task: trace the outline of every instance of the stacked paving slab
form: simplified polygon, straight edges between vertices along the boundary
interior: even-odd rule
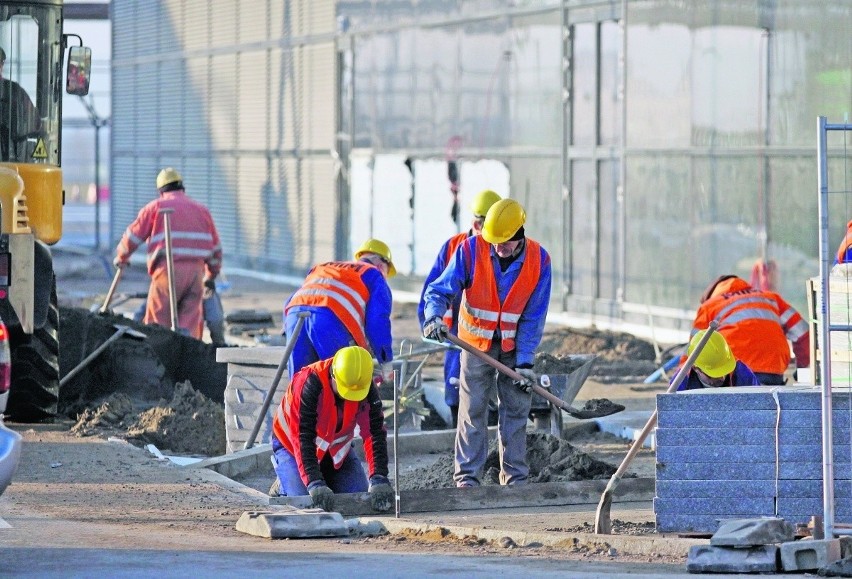
[[[819,388],[811,386],[787,386],[783,387],[749,387],[699,390],[657,395],[658,412],[655,514],[658,531],[685,534],[713,534],[722,520],[762,517],[781,517],[792,524],[807,523],[813,515],[822,515],[822,430]],[[852,465],[850,445],[850,423],[852,419],[852,402],[848,389],[834,390],[833,405],[835,523],[852,523]]]

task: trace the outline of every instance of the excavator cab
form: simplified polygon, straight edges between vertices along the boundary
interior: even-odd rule
[[[80,38],[63,34],[63,0],[0,0],[0,317],[9,329],[13,379],[6,413],[18,421],[51,420],[56,413],[59,387],[58,344],[59,329],[57,300],[52,258],[48,246],[57,243],[62,235],[62,208],[64,201],[61,168],[61,115],[63,90],[75,95],[87,95],[92,55],[88,48],[75,45],[68,53],[68,74],[63,75],[64,59],[69,38]]]

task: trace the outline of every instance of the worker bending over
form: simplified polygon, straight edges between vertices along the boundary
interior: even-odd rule
[[[760,385],[760,381],[746,364],[736,359],[723,336],[717,332],[713,332],[702,350],[698,355],[689,373],[677,389],[679,391],[707,388]],[[708,330],[700,330],[690,340],[687,351],[687,356],[691,355]]]
[[[341,349],[330,359],[311,364],[299,371],[292,379],[273,420],[272,448],[280,495],[293,496],[311,495],[313,506],[329,511],[334,509],[334,493],[357,493],[369,490],[373,509],[390,510],[394,495],[388,479],[387,437],[381,400],[377,389],[372,386],[373,362],[369,353],[358,345]],[[369,482],[359,459],[351,451],[356,426],[359,427],[369,468]]]
[[[392,308],[392,295],[386,279],[396,274],[388,245],[377,239],[367,239],[354,254],[354,261],[329,262],[315,266],[308,274],[302,286],[290,296],[284,308],[284,331],[290,340],[296,340],[288,364],[289,375],[293,376],[306,365],[331,357],[340,349],[354,344],[371,351],[381,365],[393,359],[390,315]],[[299,312],[310,312],[299,335],[295,331]]]
[[[531,404],[532,383],[538,379],[532,370],[535,350],[542,337],[551,291],[551,264],[549,254],[534,240],[526,237],[524,229],[526,215],[518,201],[504,199],[491,206],[487,213],[481,235],[468,238],[457,249],[443,273],[425,291],[425,322],[422,333],[426,338],[442,341],[450,330],[442,318],[456,294],[463,293],[459,314],[459,338],[506,365],[515,368],[526,380],[518,382],[496,372],[492,366],[466,351],[461,352],[458,427],[456,435],[454,480],[458,487],[478,486],[488,451],[487,413],[490,394],[496,389],[497,394],[500,483],[506,485],[526,484],[529,472],[526,456],[526,426]]]
[[[448,239],[441,247],[434,263],[424,283],[418,308],[418,317],[422,328],[425,322],[424,310],[425,306],[424,296],[429,284],[436,279],[443,272],[459,245],[470,237],[480,234],[488,209],[501,198],[496,192],[489,190],[484,190],[476,195],[470,206],[473,216],[471,227],[468,231],[457,234]],[[453,348],[447,348],[444,361],[445,401],[451,412],[453,429],[457,426],[459,398],[460,358],[460,350]],[[459,294],[454,297],[450,308],[444,313],[443,318],[445,324],[453,335],[458,335],[458,314],[462,296]]]
[[[714,320],[718,323],[718,331],[725,339],[735,357],[745,363],[755,374],[763,385],[781,385],[785,383],[784,374],[790,362],[790,341],[799,368],[808,367],[810,362],[808,325],[798,312],[777,293],[755,289],[746,281],[734,275],[723,275],[710,284],[703,294],[693,324],[692,335],[709,327],[710,322]]]

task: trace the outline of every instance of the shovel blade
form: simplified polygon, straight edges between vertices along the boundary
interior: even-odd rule
[[[586,402],[583,408],[579,409],[572,407],[565,410],[570,416],[579,419],[586,419],[599,418],[607,416],[623,411],[626,407],[620,404],[614,403],[607,399],[594,399]]]

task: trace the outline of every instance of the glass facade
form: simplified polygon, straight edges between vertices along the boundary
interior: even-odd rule
[[[460,160],[499,159],[509,168],[510,195],[526,205],[529,233],[551,251],[554,265],[554,298],[569,312],[629,318],[630,306],[669,308],[671,327],[687,328],[701,291],[716,276],[731,272],[748,279],[758,259],[775,260],[780,273],[778,293],[806,313],[804,281],[818,274],[815,145],[817,115],[842,123],[852,108],[852,45],[847,37],[852,18],[852,2],[817,3],[807,0],[686,2],[671,0],[613,2],[573,1],[508,4],[501,2],[398,2],[374,3],[338,2],[338,21],[346,21],[350,48],[355,146],[377,154],[401,152],[414,159],[440,159],[450,138],[461,137]],[[838,243],[851,214],[837,206],[831,243]]]

